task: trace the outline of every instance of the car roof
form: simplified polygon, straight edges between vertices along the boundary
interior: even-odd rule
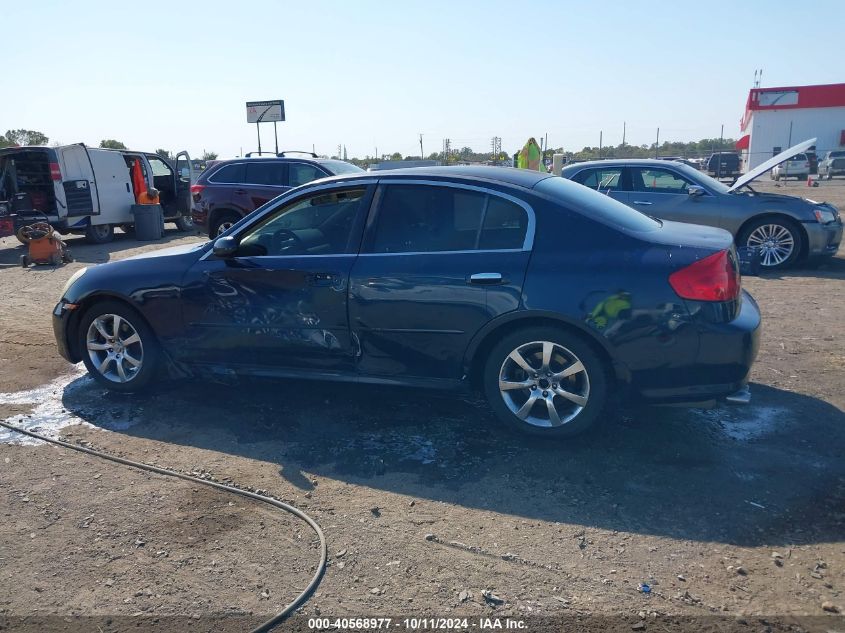
[[[421,167],[405,168],[355,174],[343,174],[322,179],[321,182],[336,180],[370,179],[375,178],[380,180],[393,179],[404,179],[429,178],[446,180],[451,179],[464,179],[481,180],[532,189],[537,183],[554,175],[537,171],[507,167],[481,166],[439,166],[435,167]]]

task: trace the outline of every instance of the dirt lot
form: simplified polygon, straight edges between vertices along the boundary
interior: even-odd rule
[[[729,616],[745,630],[842,629],[845,623],[831,612],[845,608],[845,394],[845,341],[839,332],[845,304],[845,258],[839,255],[821,268],[743,280],[764,310],[764,336],[748,407],[707,410],[640,408],[625,410],[591,436],[556,446],[502,434],[479,403],[429,393],[380,387],[251,382],[236,387],[176,383],[144,396],[119,396],[104,391],[55,355],[48,315],[67,278],[80,267],[158,248],[121,235],[113,244],[94,248],[72,240],[78,262],[61,268],[18,268],[16,243],[0,239],[0,416],[120,455],[263,490],[308,511],[325,529],[332,561],[320,587],[301,612],[309,616],[446,616],[535,618],[555,615],[583,630],[644,625],[649,630],[677,630],[665,622],[691,621],[698,629],[725,630],[724,623],[707,617]],[[9,443],[9,434],[0,433],[0,623],[16,630],[241,630],[281,609],[307,582],[318,559],[315,538],[297,519],[201,487],[135,471],[52,446]],[[770,190],[830,200],[845,209],[845,180],[810,190],[796,183]],[[197,239],[168,231],[169,245]],[[80,614],[98,617],[92,621],[66,619]],[[580,619],[586,615],[608,616],[606,621]]]

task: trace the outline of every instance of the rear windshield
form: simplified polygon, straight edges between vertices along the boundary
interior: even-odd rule
[[[318,163],[335,175],[364,172],[363,169],[353,164],[344,161],[336,160],[325,160]]]
[[[558,201],[561,205],[608,225],[632,231],[643,232],[657,230],[661,225],[658,221],[617,201],[610,197],[584,186],[559,177],[550,177],[541,181],[534,187],[535,191],[549,196]]]

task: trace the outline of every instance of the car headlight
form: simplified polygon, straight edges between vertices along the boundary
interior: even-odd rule
[[[72,275],[68,280],[64,286],[62,290],[61,297],[63,298],[72,285],[86,272],[88,268],[86,267],[79,270]]]
[[[814,212],[816,219],[819,223],[825,224],[835,221],[835,216],[833,211],[825,209],[820,209],[816,208]]]

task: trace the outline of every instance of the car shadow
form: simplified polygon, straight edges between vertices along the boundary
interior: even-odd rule
[[[104,244],[88,244],[83,236],[67,235],[61,237],[70,250],[75,261],[86,263],[102,263],[110,261],[115,254],[128,250],[135,249],[148,244],[157,244],[163,247],[172,242],[188,237],[195,236],[194,232],[181,232],[167,224],[164,235],[160,240],[150,242],[137,240],[132,232],[124,233],[120,230],[115,230],[114,241]],[[0,267],[20,266],[20,257],[27,252],[27,248],[13,237],[4,239],[0,249]],[[51,265],[33,267],[37,270],[52,270],[56,267]],[[197,241],[201,240],[197,235]]]
[[[632,406],[606,420],[593,433],[559,442],[514,434],[498,426],[485,404],[462,397],[408,389],[342,384],[326,385],[296,381],[247,381],[233,387],[192,382],[172,383],[146,395],[125,396],[107,392],[85,376],[66,387],[62,406],[93,425],[127,435],[222,452],[278,464],[280,477],[303,491],[312,487],[307,473],[407,495],[526,518],[676,538],[750,546],[778,543],[795,544],[838,541],[845,538],[845,413],[820,399],[754,384],[752,405],[699,410]]]
[[[827,257],[823,259],[810,262],[799,263],[796,267],[783,270],[767,271],[762,271],[758,276],[763,279],[805,278],[824,279],[841,279],[845,278],[845,259],[838,255],[831,257]]]

